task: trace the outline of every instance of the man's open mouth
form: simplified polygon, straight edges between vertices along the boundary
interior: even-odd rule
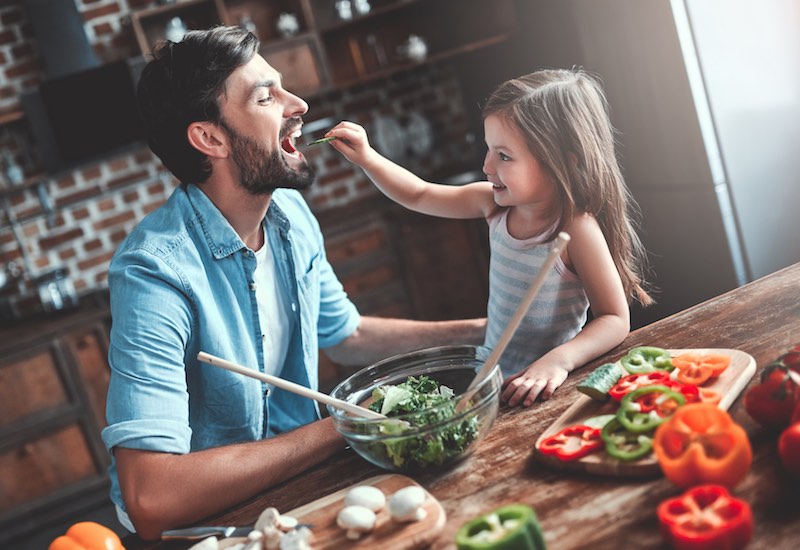
[[[290,155],[298,155],[299,153],[295,146],[295,142],[297,138],[301,136],[301,127],[297,127],[297,129],[290,133],[283,136],[281,142],[281,147],[284,151]]]

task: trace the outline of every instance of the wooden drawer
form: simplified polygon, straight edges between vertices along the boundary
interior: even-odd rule
[[[52,496],[63,488],[105,474],[95,460],[87,436],[79,424],[74,423],[61,429],[36,439],[29,440],[19,446],[0,453],[0,495],[4,495],[0,502],[0,517],[17,507],[22,507],[44,497]]]
[[[70,398],[70,392],[65,386],[69,375],[65,371],[66,363],[62,349],[56,342],[50,342],[12,357],[6,362],[0,363],[0,432],[4,432],[15,424],[36,415],[56,415],[69,408],[70,401],[74,401],[74,394]]]
[[[0,357],[0,548],[47,526],[61,520],[69,514],[107,499],[109,483],[106,470],[110,460],[99,433],[105,424],[106,393],[110,374],[107,362],[108,342],[107,329],[102,319],[88,322],[67,323],[56,330],[23,337],[16,348],[8,341],[3,342],[5,351]]]

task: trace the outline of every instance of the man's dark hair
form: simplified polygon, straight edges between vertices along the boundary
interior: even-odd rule
[[[219,122],[221,117],[218,99],[224,91],[225,82],[232,72],[249,62],[258,51],[259,41],[253,34],[237,27],[219,27],[209,30],[188,32],[180,43],[165,41],[153,51],[153,58],[143,69],[137,88],[138,102],[150,148],[179,180],[186,183],[200,183],[206,181],[212,171],[206,156],[190,145],[185,134],[190,123],[201,121]]]

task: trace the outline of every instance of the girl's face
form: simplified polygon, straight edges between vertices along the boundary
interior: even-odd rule
[[[552,177],[549,172],[530,151],[519,129],[504,118],[496,115],[488,115],[484,121],[486,145],[488,149],[482,169],[493,186],[495,202],[500,206],[534,206],[550,208],[557,199],[557,190]]]

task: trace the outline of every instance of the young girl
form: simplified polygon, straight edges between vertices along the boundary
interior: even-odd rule
[[[377,153],[369,144],[363,127],[343,121],[325,135],[339,137],[330,144],[348,159],[361,167],[384,194],[406,207],[422,213],[449,218],[484,218],[488,221],[491,250],[488,317],[485,346],[494,347],[561,230],[572,236],[499,362],[506,377],[501,398],[510,405],[532,406],[537,397],[548,399],[572,371],[621,343],[630,330],[629,303],[634,298],[645,306],[652,301],[643,284],[645,253],[630,220],[635,205],[624,183],[614,151],[613,129],[608,116],[606,100],[598,82],[580,70],[542,70],[501,84],[489,98],[483,112],[485,139],[488,148],[483,167],[488,180],[461,186],[448,186],[426,182]],[[593,318],[587,323],[587,308],[591,307]]]

